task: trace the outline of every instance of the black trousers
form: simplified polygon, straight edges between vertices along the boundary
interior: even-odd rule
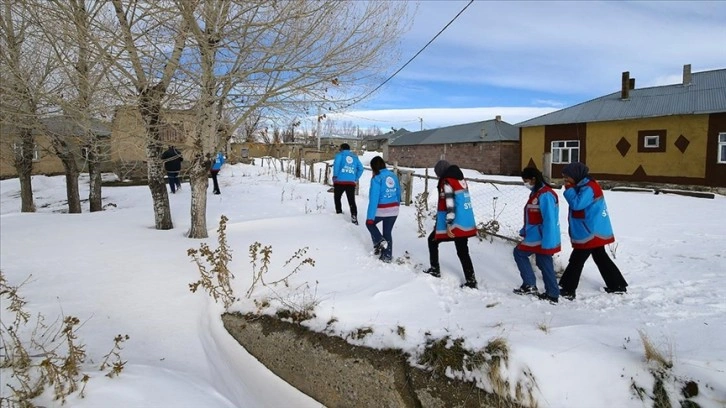
[[[466,281],[469,282],[476,281],[473,265],[470,256],[468,248],[468,238],[451,238],[440,240],[435,239],[435,231],[432,231],[428,238],[428,245],[430,261],[430,265],[433,267],[439,267],[439,256],[438,247],[441,242],[445,242],[454,241],[456,252],[461,264]]]
[[[212,170],[210,171],[213,182],[213,193],[218,194],[220,193],[220,190],[217,177],[219,170]]]
[[[591,255],[605,283],[608,288],[617,289],[627,287],[627,283],[618,268],[609,257],[604,246],[590,249],[574,249],[570,256],[568,265],[565,270],[559,282],[560,287],[566,291],[573,292],[577,289],[583,268],[586,261]]]
[[[342,213],[342,208],[341,199],[344,191],[350,208],[350,212],[352,216],[357,216],[357,208],[355,200],[355,185],[348,185],[334,184],[334,202],[336,213]]]

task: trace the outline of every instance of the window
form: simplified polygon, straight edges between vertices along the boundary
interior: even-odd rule
[[[576,140],[572,140],[568,141],[552,141],[551,146],[551,160],[552,164],[565,164],[579,161],[579,155],[580,143]]]
[[[37,162],[35,161],[39,161],[40,157],[40,153],[38,148],[37,145],[34,145],[33,152],[33,156],[32,161]],[[22,145],[20,144],[13,143],[13,149],[17,155],[23,154],[22,153]]]
[[[655,135],[651,135],[653,136],[645,136],[644,141],[644,147],[647,148],[658,148],[659,146],[659,136]]]
[[[659,130],[650,130],[638,131],[638,153],[649,153],[666,152],[666,129],[661,129]]]
[[[726,165],[726,132],[720,132],[719,134],[718,145],[718,163],[725,163]]]

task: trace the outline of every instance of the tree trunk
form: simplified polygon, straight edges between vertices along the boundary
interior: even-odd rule
[[[102,211],[102,183],[100,159],[95,143],[88,147],[88,160],[89,182],[90,183],[89,190],[89,197],[90,211],[93,212]]]
[[[155,220],[155,228],[158,230],[166,230],[173,229],[173,225],[169,203],[167,189],[164,177],[165,172],[160,160],[154,160],[150,157],[148,161],[148,183],[152,197]],[[147,146],[147,150],[153,147]],[[148,144],[152,145],[153,141]],[[159,154],[155,156],[158,158]]]
[[[16,152],[15,159],[15,167],[19,177],[21,198],[21,212],[35,212],[36,210],[33,198],[32,185],[32,170],[33,158],[34,140],[29,129],[23,130],[21,135],[22,141],[22,145],[20,152]]]
[[[58,156],[61,160],[65,171],[68,208],[68,213],[74,214],[81,213],[82,211],[80,200],[79,186],[78,181],[79,177],[79,173],[75,159],[72,154],[65,153],[67,154],[59,154]]]
[[[199,155],[193,160],[190,170],[190,183],[192,195],[191,210],[191,226],[188,235],[189,238],[208,238],[206,215],[207,194],[209,183],[209,162],[204,160],[203,156]]]
[[[160,230],[166,230],[173,229],[173,225],[166,185],[164,177],[166,173],[161,158],[163,144],[161,143],[159,125],[160,121],[161,99],[165,92],[163,86],[158,85],[141,91],[140,106],[140,112],[147,128],[147,142],[146,146],[148,183],[152,197],[155,220],[155,229]]]

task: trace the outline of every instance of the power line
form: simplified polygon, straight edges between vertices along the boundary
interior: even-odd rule
[[[448,23],[429,41],[412,57],[401,67],[388,78],[380,84],[374,89],[366,94],[357,101],[350,104],[346,107],[349,107],[363,100],[379,89],[399,73],[420,54],[440,35],[471,5],[475,0],[470,0],[468,4]]]

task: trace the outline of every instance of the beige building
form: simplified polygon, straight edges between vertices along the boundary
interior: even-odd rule
[[[56,155],[51,142],[52,137],[62,138],[77,158],[77,166],[81,172],[87,171],[88,167],[85,159],[86,155],[87,131],[67,116],[54,116],[41,119],[38,129],[33,130],[35,145],[34,149],[32,175],[53,175],[64,174],[64,169],[61,161]],[[17,172],[14,165],[15,155],[21,145],[20,140],[20,132],[18,128],[4,123],[0,128],[0,178],[8,178],[17,177]],[[100,143],[99,150],[102,155],[108,157],[110,153],[111,128],[109,123],[98,120],[91,120],[91,130],[96,137],[95,143]]]

